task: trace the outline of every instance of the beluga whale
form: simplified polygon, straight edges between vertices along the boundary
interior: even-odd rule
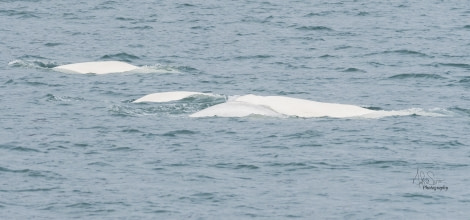
[[[70,64],[58,66],[53,68],[53,70],[66,73],[92,74],[100,74],[119,73],[132,71],[140,68],[138,67],[124,62],[118,61],[97,61],[95,62],[86,62]]]
[[[208,96],[215,97],[215,94],[197,92],[183,91],[175,91],[173,92],[166,92],[154,93],[147,95],[144,96],[132,102],[134,103],[149,102],[166,102],[175,101],[187,98],[193,96]]]
[[[281,115],[289,117],[290,116],[307,118],[314,117],[322,117],[343,118],[358,117],[370,114],[377,112],[376,111],[358,106],[346,104],[328,103],[319,102],[296,98],[281,96],[259,96],[251,94],[242,96],[231,98],[228,102],[212,106],[190,115],[190,117],[212,117],[216,116],[221,117],[243,117],[251,115],[255,115],[276,116]]]
[[[442,114],[434,112],[429,112],[415,108],[403,110],[393,110],[389,111],[383,110],[374,110],[355,105],[334,103],[319,102],[305,99],[283,96],[263,96],[251,94],[230,96],[228,97],[211,93],[207,93],[184,91],[175,91],[171,92],[162,92],[150,94],[133,101],[133,103],[148,102],[154,102],[158,103],[182,100],[191,97],[197,97],[204,96],[214,100],[206,104],[211,104],[220,97],[224,97],[223,102],[198,110],[188,116],[193,118],[216,117],[238,117],[261,116],[284,118],[288,117],[311,118],[325,117],[334,118],[379,118],[393,116],[407,116],[411,115],[434,116],[445,116]]]

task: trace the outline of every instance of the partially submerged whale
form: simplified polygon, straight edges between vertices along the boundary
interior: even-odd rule
[[[296,98],[280,96],[260,96],[249,94],[232,99],[227,102],[212,106],[190,115],[190,117],[211,117],[215,116],[224,117],[243,117],[251,114],[255,115],[276,116],[282,115],[287,116],[306,117],[304,118],[315,117],[328,117],[341,118],[356,117],[374,113],[376,111],[353,105],[344,104],[328,103],[319,102]]]
[[[251,94],[247,95],[230,97],[222,103],[214,105],[191,114],[190,117],[245,117],[255,115],[274,117],[298,117],[307,118],[320,117],[343,118],[379,118],[391,116],[404,116],[411,115],[434,116],[439,117],[444,115],[439,113],[429,112],[419,109],[414,108],[405,110],[392,111],[378,110],[373,110],[354,105],[333,103],[328,103],[312,101],[304,99],[281,96],[261,96]],[[163,92],[150,94],[138,99],[133,103],[146,102],[167,102],[180,100],[194,96],[221,97],[221,95],[206,93],[182,91],[176,91],[172,92]]]
[[[77,63],[65,65],[58,66],[53,68],[54,70],[67,73],[74,73],[87,74],[91,73],[98,74],[102,74],[117,73],[126,72],[138,69],[139,67],[123,62],[119,61],[99,61],[97,62],[89,62]]]
[[[198,92],[178,91],[174,91],[176,92],[163,92],[150,94],[142,97],[132,102],[134,103],[147,102],[167,102],[179,100],[193,96],[198,95],[200,95],[215,96],[212,94]]]

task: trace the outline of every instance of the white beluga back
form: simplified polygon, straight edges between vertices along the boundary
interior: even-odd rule
[[[54,70],[67,73],[71,73],[90,74],[88,73],[100,74],[119,73],[126,72],[138,69],[139,67],[123,62],[119,61],[100,61],[96,62],[89,62],[77,63],[65,65],[58,66],[53,68]]]
[[[192,96],[201,95],[210,96],[214,96],[213,94],[197,92],[180,91],[177,91],[173,92],[163,92],[150,94],[142,97],[132,102],[134,103],[147,102],[166,102],[175,101],[187,98]]]
[[[250,94],[238,97],[228,101],[228,102],[209,107],[193,114],[189,117],[211,117],[215,116],[222,117],[242,117],[250,115],[280,116],[278,115],[301,117],[330,117],[339,118],[356,117],[374,113],[375,111],[353,105],[330,103],[317,102],[303,99],[279,96],[258,96]]]
[[[246,95],[238,98],[235,100],[238,101],[245,102],[258,105],[266,106],[281,114],[290,116],[305,117],[333,117],[337,118],[354,117],[372,113],[375,111],[353,105],[332,103],[326,103],[307,100],[303,99],[279,96],[266,96]]]

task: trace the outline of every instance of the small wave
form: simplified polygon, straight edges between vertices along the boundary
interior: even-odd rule
[[[45,97],[46,100],[52,102],[67,102],[78,101],[82,101],[85,99],[81,97],[76,97],[62,96],[58,96],[51,94],[47,94]]]
[[[436,109],[426,110],[419,108],[409,108],[411,109],[401,110],[394,110],[388,111],[382,110],[367,114],[359,116],[357,117],[362,118],[366,118],[375,119],[394,116],[416,116],[437,117],[444,117],[449,116],[448,111],[446,111],[442,109]]]
[[[55,67],[59,65],[53,62],[48,62],[36,60],[24,60],[18,59],[9,62],[8,65],[14,67],[30,68],[41,69],[50,69]]]
[[[177,130],[164,133],[163,136],[168,136],[173,137],[183,135],[190,135],[197,134],[197,132],[189,130],[185,130],[186,129],[182,130]]]
[[[157,64],[155,65],[147,65],[140,67],[137,69],[128,72],[133,73],[140,73],[144,74],[148,73],[152,73],[171,74],[177,74],[181,73],[178,68],[172,67],[173,66],[168,66]]]
[[[470,64],[460,63],[439,63],[438,65],[451,67],[462,68],[468,70],[470,70]]]
[[[244,60],[259,59],[266,59],[274,57],[275,56],[269,55],[253,55],[251,56],[239,56],[235,57],[235,59],[240,60]]]
[[[62,43],[48,43],[44,44],[44,46],[51,47],[62,45]]]
[[[330,28],[325,26],[303,26],[296,28],[297,30],[306,31],[332,31],[334,30]]]
[[[379,55],[393,54],[404,55],[410,56],[423,57],[430,57],[430,56],[424,53],[416,51],[404,49],[400,50],[389,50],[381,52],[375,53],[366,54],[366,56]]]
[[[326,16],[332,13],[332,11],[323,11],[321,12],[312,12],[308,14],[304,15],[304,17],[314,17],[318,16],[321,17]]]
[[[409,165],[409,163],[405,161],[397,160],[376,160],[372,159],[374,160],[367,160],[363,162],[360,164],[358,165],[371,166],[381,168],[389,168],[393,167],[402,166],[404,167]]]
[[[348,68],[341,71],[344,72],[355,72],[366,73],[367,71],[361,69],[355,68]]]
[[[259,167],[255,165],[247,164],[243,164],[225,163],[218,163],[214,165],[214,167],[219,168],[237,169],[241,169],[254,170],[259,169]]]
[[[36,149],[26,147],[10,145],[0,145],[0,149],[6,149],[11,151],[28,152],[39,152],[37,153],[42,152]]]
[[[467,115],[465,116],[470,116],[470,109],[466,108],[457,107],[453,107],[449,109],[449,110],[458,114]]]
[[[7,16],[22,18],[39,18],[39,15],[38,17],[37,13],[30,11],[26,11],[8,10],[0,10],[0,14],[3,14]]]
[[[136,60],[140,59],[139,57],[131,54],[126,53],[122,52],[124,53],[111,54],[102,56],[101,59],[106,60],[117,60],[125,62],[131,62],[132,60]]]
[[[446,78],[441,76],[437,74],[399,74],[389,77],[389,79],[408,79],[412,78],[425,79],[446,79]]]

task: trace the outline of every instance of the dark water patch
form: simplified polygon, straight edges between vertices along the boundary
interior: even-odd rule
[[[64,85],[56,84],[51,84],[43,82],[37,81],[28,81],[30,80],[24,82],[24,83],[31,86],[38,86],[53,87],[60,87]]]
[[[385,64],[377,62],[368,62],[368,64],[373,66],[376,67],[380,67],[385,66]]]
[[[436,65],[450,67],[460,68],[468,70],[470,70],[470,64],[460,63],[439,63]]]
[[[130,30],[150,30],[154,28],[151,26],[145,25],[143,26],[137,26],[127,28]]]
[[[325,26],[303,26],[296,28],[297,30],[306,31],[332,31],[334,30],[330,28]]]
[[[348,68],[343,70],[342,71],[342,72],[346,72],[353,73],[357,72],[358,73],[366,73],[367,71],[361,69],[355,68]]]
[[[187,167],[192,166],[191,164],[183,163],[171,163],[173,164],[169,164],[166,166],[173,167]]]
[[[192,202],[193,203],[213,202],[220,202],[221,198],[216,194],[218,193],[199,192],[201,193],[196,193],[189,196],[187,196],[179,197],[179,200],[188,200]]]
[[[174,131],[167,132],[161,135],[163,136],[167,136],[174,137],[182,135],[191,135],[199,133],[194,131],[188,130],[176,130]]]
[[[48,43],[44,44],[44,46],[49,47],[53,47],[61,45],[64,45],[61,43]]]
[[[24,174],[28,176],[28,177],[39,178],[44,178],[48,180],[56,179],[59,180],[63,180],[64,178],[60,175],[56,173],[49,171],[43,171],[27,169],[18,169],[18,170],[6,168],[4,167],[0,167],[0,173],[4,172],[7,173]]]
[[[466,29],[470,29],[470,25],[466,25],[462,28]]]
[[[300,91],[281,91],[277,93],[279,94],[277,95],[285,96],[296,95],[305,94],[309,94],[308,92]]]
[[[364,108],[371,110],[379,111],[384,109],[380,108],[382,107],[369,106],[365,106]]]
[[[89,144],[83,143],[76,143],[72,146],[76,147],[83,148],[89,147]]]
[[[371,53],[364,55],[366,56],[383,55],[402,55],[406,56],[423,57],[431,57],[427,55],[427,54],[416,51],[403,49],[404,50],[389,50],[381,52]]]
[[[41,151],[36,149],[20,146],[10,145],[4,144],[0,144],[0,149],[4,149],[12,151],[25,152],[33,152],[40,153]]]
[[[464,84],[469,84],[470,86],[470,76],[465,76],[465,77],[457,82]]]
[[[361,12],[358,13],[357,16],[366,16],[370,15],[370,13],[361,11]]]
[[[37,13],[30,11],[26,11],[8,10],[0,9],[0,14],[7,15],[5,16],[15,17],[23,19],[36,18],[40,18],[40,17]]]
[[[332,55],[326,54],[319,57],[320,58],[335,58],[337,57]]]
[[[60,188],[58,187],[53,187],[51,188],[37,188],[25,189],[9,190],[0,190],[0,192],[10,192],[14,193],[31,192],[49,192]]]
[[[431,199],[433,198],[432,194],[428,194],[416,193],[406,193],[401,196],[405,198],[420,199]]]
[[[133,18],[121,17],[117,17],[114,19],[121,21],[133,21],[136,19]]]
[[[320,168],[335,170],[349,170],[352,168],[348,165],[344,164],[333,164],[325,162],[318,162],[313,164],[317,165]]]
[[[470,110],[469,108],[453,107],[448,109],[451,111],[457,113],[461,115],[468,116],[470,116]]]
[[[284,136],[290,138],[295,139],[308,139],[312,138],[321,137],[322,135],[322,133],[318,131],[314,130],[309,130],[301,132],[291,134]]]
[[[106,150],[113,152],[127,152],[136,151],[137,149],[129,147],[119,147],[113,146],[109,148]]]
[[[320,12],[312,12],[305,15],[303,16],[306,17],[323,17],[328,15],[334,12],[332,11],[324,11]]]
[[[116,60],[126,62],[132,62],[132,60],[136,60],[140,59],[139,57],[134,55],[123,52],[122,53],[112,54],[102,56],[101,59],[106,60]]]
[[[196,7],[196,5],[195,4],[185,3],[178,3],[177,6],[177,8],[183,8],[192,7]]]
[[[15,170],[2,167],[0,167],[0,172],[4,172],[15,173],[27,173],[31,171],[32,170],[27,169]]]
[[[90,209],[96,207],[93,204],[84,202],[79,202],[81,203],[76,203],[68,205],[65,207],[72,208],[86,209]]]
[[[274,57],[271,55],[254,55],[252,56],[239,56],[235,57],[235,59],[240,60],[244,60],[259,59],[266,59]]]
[[[137,133],[141,133],[141,131],[137,129],[127,128],[129,129],[125,129],[121,131],[124,133],[132,133],[130,134]]]
[[[360,163],[359,166],[370,166],[380,168],[388,168],[400,166],[409,166],[409,163],[405,161],[395,160],[379,160],[369,159],[371,160],[366,160]]]
[[[400,74],[394,75],[388,78],[391,79],[446,79],[446,78],[441,76],[437,74],[433,74],[417,73],[412,73],[408,74]]]
[[[89,163],[86,165],[92,166],[107,167],[111,167],[113,166],[109,164],[104,162],[91,162],[93,163]]]
[[[243,164],[225,163],[218,163],[212,166],[219,168],[233,169],[240,170],[238,169],[251,170],[255,170],[259,169],[259,167],[255,165],[247,164]]]
[[[422,57],[426,57],[428,56],[427,54],[416,51],[410,50],[408,50],[404,49],[406,50],[401,50],[389,51],[383,52],[386,53],[395,53],[403,55],[410,55]]]
[[[314,169],[318,168],[318,167],[301,162],[295,162],[281,163],[277,162],[275,163],[271,163],[267,165],[269,166],[281,168],[285,168],[287,172],[288,171],[305,170]]]
[[[352,48],[352,46],[344,45],[341,46],[337,47],[336,46],[335,50],[342,50]]]

